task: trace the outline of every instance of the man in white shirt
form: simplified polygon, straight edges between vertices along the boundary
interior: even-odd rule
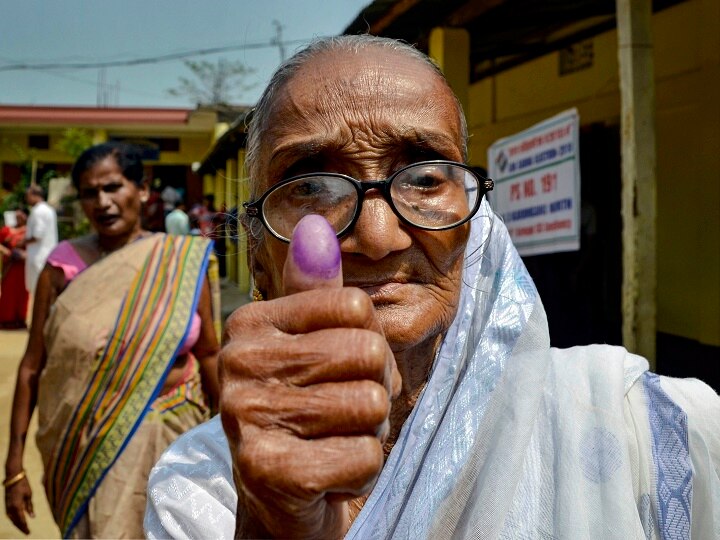
[[[174,235],[186,235],[190,233],[189,217],[185,211],[185,207],[184,202],[180,201],[175,204],[175,209],[166,216],[165,223],[166,233]]]
[[[45,201],[43,190],[39,186],[33,185],[26,192],[26,201],[31,207],[30,213],[27,223],[25,242],[27,252],[25,268],[25,275],[26,287],[33,297],[39,276],[45,264],[46,259],[58,242],[57,223],[56,211]]]

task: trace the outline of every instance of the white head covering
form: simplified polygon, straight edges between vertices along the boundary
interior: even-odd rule
[[[472,220],[470,237],[465,252],[465,265],[458,312],[442,343],[427,385],[403,428],[373,491],[347,537],[391,537],[396,530],[427,531],[434,517],[433,512],[449,494],[476,440],[476,436],[490,398],[519,339],[524,332],[525,348],[543,350],[549,349],[549,337],[546,317],[536,289],[502,222],[492,211],[487,201],[483,201],[480,211]],[[528,322],[533,314],[535,322],[530,329]]]

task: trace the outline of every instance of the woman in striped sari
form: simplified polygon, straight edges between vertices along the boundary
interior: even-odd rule
[[[32,515],[31,489],[23,468],[23,454],[29,421],[36,404],[39,410],[38,443],[45,467],[44,488],[63,537],[141,537],[146,481],[149,469],[166,446],[178,435],[206,419],[217,398],[218,303],[216,271],[210,241],[199,237],[152,234],[141,227],[141,208],[148,195],[139,152],[128,145],[110,143],[92,147],[79,158],[72,171],[83,210],[97,233],[57,245],[40,277],[27,349],[20,365],[13,404],[9,450],[6,465],[6,511],[16,527],[28,534],[26,514]]]

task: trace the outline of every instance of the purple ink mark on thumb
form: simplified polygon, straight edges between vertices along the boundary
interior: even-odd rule
[[[335,231],[326,219],[318,215],[311,214],[302,218],[295,227],[290,247],[293,260],[297,268],[307,275],[321,279],[331,279],[337,276],[341,268],[341,256],[339,244]]]

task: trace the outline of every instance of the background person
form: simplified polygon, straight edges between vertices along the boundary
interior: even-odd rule
[[[159,179],[156,179],[151,186],[148,199],[143,205],[143,218],[144,228],[153,232],[164,232],[164,219],[165,215],[164,208],[164,204],[159,191]]]
[[[213,221],[215,218],[214,195],[210,194],[203,195],[202,203],[195,205],[191,211],[190,214],[196,218],[201,234],[206,237],[213,238],[214,226]]]
[[[185,205],[183,201],[178,201],[175,205],[175,209],[165,217],[165,229],[168,234],[179,235],[185,235],[190,233],[190,223],[188,214],[185,211]]]
[[[38,283],[29,341],[18,371],[12,410],[8,455],[6,460],[5,503],[8,516],[21,531],[28,533],[26,514],[32,515],[31,490],[23,468],[25,438],[32,413],[37,404],[39,416],[37,443],[43,458],[45,491],[63,537],[141,538],[147,473],[166,445],[179,434],[207,418],[218,397],[216,358],[218,350],[219,310],[217,278],[209,241],[200,237],[152,234],[141,227],[141,206],[148,193],[139,151],[125,144],[109,143],[88,148],[73,166],[72,176],[82,207],[95,232],[60,244],[50,255]]]
[[[37,282],[46,260],[51,251],[58,244],[57,218],[55,210],[45,200],[44,193],[41,187],[35,185],[28,188],[26,192],[26,201],[31,208],[27,223],[25,240],[24,244],[26,249],[25,282],[30,295],[34,297]]]
[[[164,214],[166,216],[176,208],[177,203],[183,200],[183,198],[179,191],[172,186],[168,185],[163,188],[160,194],[160,196],[163,202]]]
[[[482,199],[490,183],[465,167],[467,134],[462,111],[443,77],[425,56],[403,43],[368,36],[344,36],[317,41],[290,59],[276,72],[256,108],[248,136],[247,162],[252,200],[247,206],[251,267],[259,301],[238,309],[227,322],[221,360],[221,415],[173,443],[151,474],[145,526],[148,537],[452,538],[715,538],[720,530],[720,398],[701,381],[671,379],[651,374],[646,361],[622,348],[598,345],[561,350],[550,348],[547,321],[540,298],[504,226]]]
[[[22,247],[26,231],[27,214],[22,210],[15,210],[16,223],[14,227],[5,226],[0,229],[0,256],[2,257],[0,291],[0,329],[15,329],[26,328],[28,304],[28,292],[25,285],[25,251]]]

